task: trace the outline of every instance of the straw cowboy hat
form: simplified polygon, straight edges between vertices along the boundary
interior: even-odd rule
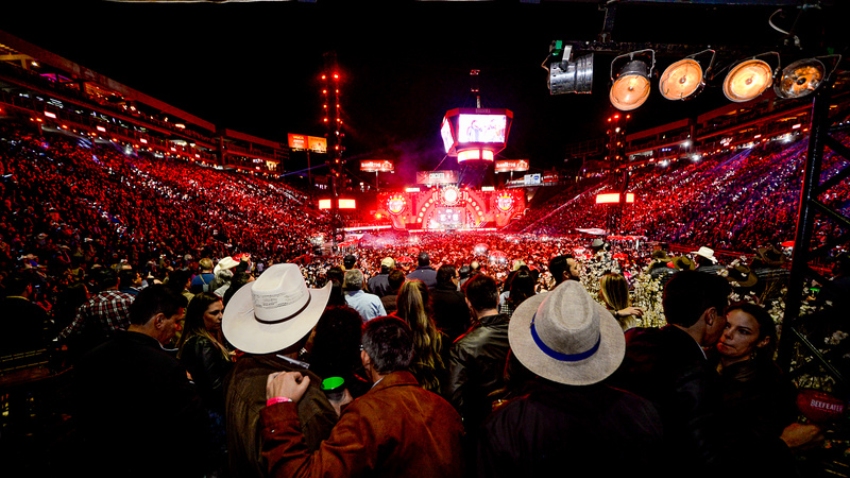
[[[285,349],[307,335],[317,323],[327,304],[331,290],[330,280],[323,289],[312,289],[308,288],[299,267],[291,263],[283,263],[270,266],[256,280],[241,287],[229,301],[222,318],[222,330],[225,337],[233,346],[242,351],[255,354],[265,354]]]
[[[714,263],[718,262],[717,258],[714,255],[714,250],[708,247],[702,246],[696,251],[692,252],[692,254],[698,255],[710,260]]]
[[[621,327],[611,313],[594,300],[578,281],[565,281],[551,292],[536,295],[524,301],[513,313],[509,326],[509,340],[511,348],[517,359],[532,372],[546,379],[569,385],[590,385],[601,381],[613,373],[623,360],[625,352],[625,338]]]

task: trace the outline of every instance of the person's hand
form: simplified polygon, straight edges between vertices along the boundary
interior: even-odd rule
[[[268,376],[267,383],[267,399],[278,397],[287,397],[296,403],[302,398],[310,383],[310,377],[304,376],[299,372],[283,372],[281,373],[273,373]]]
[[[780,437],[786,444],[790,448],[797,448],[818,443],[824,440],[824,436],[822,430],[819,426],[812,424],[804,424],[795,422],[784,429]]]
[[[619,317],[626,317],[631,315],[639,317],[642,317],[644,313],[641,308],[631,306],[620,310],[615,314]]]

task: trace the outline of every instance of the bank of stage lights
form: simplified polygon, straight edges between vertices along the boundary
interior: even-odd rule
[[[833,55],[797,60],[785,67],[780,67],[780,55],[776,52],[766,52],[732,64],[722,83],[723,94],[732,102],[748,102],[758,97],[772,85],[777,96],[783,99],[793,99],[805,97],[815,92],[841,61],[841,55]],[[609,99],[614,107],[621,111],[631,111],[643,105],[650,95],[652,74],[656,64],[655,51],[651,49],[643,49],[619,55],[611,61]],[[660,76],[658,87],[664,99],[682,101],[694,98],[705,88],[707,79],[714,79],[718,74],[712,74],[716,52],[709,49],[691,55],[670,64]],[[593,54],[576,55],[570,46],[556,40],[551,48],[548,65],[550,94],[591,93],[593,61]],[[834,59],[833,70],[828,72],[824,63],[824,59]],[[774,59],[775,67],[765,60]]]

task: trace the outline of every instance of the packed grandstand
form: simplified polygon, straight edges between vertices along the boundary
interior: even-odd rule
[[[275,263],[297,262],[308,284],[319,287],[328,281],[327,272],[347,255],[356,255],[358,267],[368,276],[377,274],[386,256],[410,271],[419,252],[427,251],[433,265],[452,264],[459,269],[476,261],[502,285],[520,263],[534,271],[538,292],[552,286],[549,259],[569,253],[583,260],[582,283],[597,297],[600,276],[613,270],[629,278],[633,304],[645,310],[641,325],[658,326],[665,323],[659,300],[664,276],[652,275],[649,268],[660,261],[672,273],[682,266],[672,261],[707,246],[729,271],[740,265],[759,274],[760,287],[737,287],[738,298],[764,304],[780,322],[799,212],[802,181],[810,140],[808,111],[797,109],[778,122],[772,108],[757,105],[714,127],[725,134],[690,146],[687,154],[641,155],[662,147],[636,143],[632,146],[633,162],[607,166],[573,176],[561,175],[556,187],[528,187],[526,211],[506,226],[458,231],[435,229],[408,231],[392,229],[386,217],[375,217],[375,197],[358,194],[365,207],[344,218],[344,228],[330,212],[318,208],[312,194],[272,173],[287,156],[286,147],[236,132],[205,130],[203,119],[177,127],[160,120],[166,106],[150,100],[145,114],[138,113],[143,107],[108,100],[118,96],[99,83],[81,91],[3,61],[0,65],[0,246],[0,277],[28,270],[39,287],[33,299],[50,317],[45,336],[53,338],[69,324],[79,303],[67,300],[69,288],[79,280],[79,271],[128,265],[149,283],[166,282],[175,270],[198,271],[198,260],[249,257],[254,274]],[[829,120],[840,143],[850,148],[850,94],[836,89]],[[850,184],[839,182],[817,198],[826,207],[850,216]],[[621,188],[624,172],[636,201],[625,205],[596,204],[596,195]],[[818,220],[812,232],[813,243],[824,246],[847,231],[832,221]],[[826,180],[840,173],[846,159],[830,149],[823,157],[822,178]],[[36,360],[55,361],[56,344],[46,344]],[[827,276],[831,266],[829,257],[814,265]],[[227,156],[218,153],[215,144],[229,143]],[[837,245],[831,258],[847,252],[846,245]],[[27,361],[19,358],[6,371]],[[58,102],[74,107],[50,108]]]

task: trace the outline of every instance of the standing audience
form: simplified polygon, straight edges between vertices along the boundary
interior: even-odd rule
[[[368,392],[344,408],[330,435],[312,454],[306,446],[296,409],[314,379],[299,372],[274,373],[268,376],[268,406],[262,410],[264,456],[268,464],[268,475],[272,477],[330,476],[441,477],[464,477],[464,462],[461,452],[462,424],[457,412],[440,396],[422,388],[409,370],[414,353],[413,335],[405,321],[389,316],[377,318],[366,323],[363,330],[361,360],[366,373],[374,384]]]
[[[185,368],[161,347],[171,341],[185,312],[186,298],[161,285],[153,285],[141,291],[129,309],[129,329],[116,331],[108,340],[81,357],[75,366],[75,387],[80,431],[82,435],[81,458],[87,476],[106,477],[202,477],[210,470],[211,456],[208,418],[195,386],[190,383]]]
[[[512,315],[509,330],[510,345],[516,357],[534,376],[523,395],[508,402],[487,419],[480,437],[477,456],[477,472],[480,477],[556,476],[564,474],[566,463],[582,462],[600,476],[656,476],[665,457],[662,451],[662,423],[657,411],[648,400],[605,384],[604,380],[618,368],[625,354],[625,342],[622,330],[610,313],[594,301],[578,281],[566,281],[552,291],[524,301]]]

